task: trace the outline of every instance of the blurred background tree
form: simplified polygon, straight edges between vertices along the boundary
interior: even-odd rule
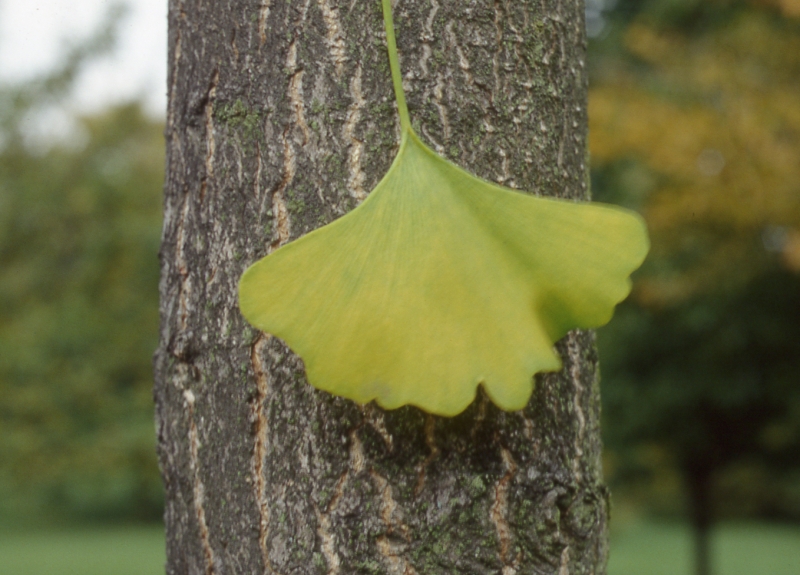
[[[800,2],[789,0],[766,2],[677,0],[641,2],[622,0],[611,10],[596,15],[606,19],[591,53],[590,138],[594,198],[632,206],[645,214],[654,246],[628,301],[621,305],[612,324],[600,332],[605,432],[611,483],[630,495],[637,485],[651,511],[681,512],[679,507],[663,503],[681,495],[695,531],[697,574],[710,573],[708,533],[714,518],[746,517],[800,519]]]
[[[163,170],[162,123],[147,117],[136,103],[120,105],[88,117],[72,117],[62,106],[85,63],[109,49],[122,11],[114,9],[100,31],[68,52],[61,66],[42,77],[13,85],[0,86],[0,439],[0,520],[17,522],[21,519],[159,519],[163,493],[154,454],[151,357],[157,341],[158,305],[158,251]],[[47,123],[53,117],[68,117],[69,128],[55,136]]]

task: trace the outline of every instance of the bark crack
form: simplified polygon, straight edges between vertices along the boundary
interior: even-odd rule
[[[387,562],[389,569],[389,575],[417,575],[417,572],[411,564],[402,556],[402,552],[397,544],[393,542],[386,536],[382,536],[377,539],[377,544],[379,552],[383,555]]]
[[[439,3],[435,0],[430,0],[431,8],[429,13],[425,22],[424,29],[423,41],[430,43],[434,39],[433,22],[434,18],[440,7]]]
[[[409,529],[403,522],[400,516],[401,513],[393,496],[392,487],[388,480],[372,468],[369,473],[373,479],[380,494],[381,510],[381,518],[386,526],[388,534],[399,534],[404,540],[409,540],[410,536]]]
[[[565,145],[568,135],[568,121],[566,116],[563,121],[562,130],[562,134],[559,143],[557,158],[557,164],[559,171],[564,178],[569,176],[568,170],[563,170],[563,163],[564,149]]]
[[[303,135],[302,145],[304,145],[309,141],[310,133],[305,117],[305,110],[303,98],[303,78],[304,72],[302,68],[297,65],[297,50],[296,41],[292,41],[288,51],[286,66],[291,72],[289,84],[288,93],[294,118],[294,124],[299,127]]]
[[[337,77],[341,77],[343,73],[344,65],[347,59],[344,36],[339,19],[339,13],[337,8],[331,7],[329,0],[319,0],[319,4],[322,11],[327,33],[327,37],[326,41],[333,61]]]
[[[499,72],[500,62],[500,56],[503,50],[503,27],[504,15],[501,8],[501,4],[500,0],[494,0],[494,6],[495,16],[494,20],[495,28],[495,40],[496,48],[492,60],[492,69],[495,85],[495,89],[492,95],[492,100],[494,103],[495,94],[501,94],[501,85]]]
[[[271,0],[262,0],[259,11],[258,22],[259,45],[262,46],[266,43],[266,25],[268,17],[269,17]]]
[[[284,195],[288,187],[292,182],[296,173],[296,155],[290,132],[293,124],[303,133],[302,145],[307,144],[309,137],[309,130],[305,117],[303,98],[303,70],[297,66],[297,52],[296,41],[292,41],[287,54],[286,67],[291,71],[287,92],[292,112],[292,117],[281,136],[283,147],[283,167],[281,179],[273,189],[271,193],[272,201],[273,231],[273,238],[268,249],[269,254],[289,241],[291,233],[289,216]]]
[[[176,28],[176,39],[173,60],[173,65],[170,92],[171,96],[177,93],[177,89],[179,66],[180,61],[182,57],[182,34],[180,28]],[[169,113],[167,123],[171,132],[174,125],[175,115],[175,106],[178,100],[174,96],[170,98]]]
[[[205,170],[205,174],[201,180],[200,201],[202,203],[205,197],[209,181],[214,177],[214,164],[216,149],[216,144],[214,132],[213,111],[213,106],[219,79],[219,70],[215,69],[206,97],[206,101],[204,111],[206,134],[206,153],[204,162]]]
[[[501,157],[501,166],[502,174],[496,178],[496,181],[501,184],[507,183],[511,178],[509,167],[508,155],[504,149],[498,147],[498,153]],[[515,187],[513,184],[508,187]]]
[[[451,132],[447,114],[447,109],[443,102],[444,96],[444,79],[440,73],[437,77],[437,82],[434,87],[434,103],[439,113],[443,129],[443,134],[445,142],[449,141]]]
[[[315,509],[318,524],[317,531],[321,541],[321,549],[328,566],[328,575],[339,575],[341,560],[337,552],[336,538],[331,528],[331,514],[336,511],[344,494],[345,487],[352,473],[357,475],[364,470],[364,460],[363,447],[357,433],[359,428],[355,427],[349,434],[350,439],[349,460],[349,469],[341,475],[334,488],[334,493],[323,513],[316,504]]]
[[[240,53],[236,42],[237,28],[233,27],[232,34],[230,45],[234,55],[234,63],[238,61],[240,57]]]
[[[296,170],[296,158],[294,149],[285,132],[281,136],[284,150],[283,167],[283,172],[282,177],[271,193],[272,199],[273,231],[273,238],[268,248],[268,253],[272,252],[289,241],[290,235],[290,222],[287,208],[284,196],[286,190],[294,178]]]
[[[370,473],[380,494],[381,519],[386,527],[386,533],[377,538],[377,548],[386,561],[390,575],[417,575],[416,571],[404,555],[406,544],[410,539],[410,532],[408,526],[403,523],[398,506],[393,497],[392,488],[387,479],[383,477],[372,468]]]
[[[355,474],[361,473],[365,467],[365,457],[363,451],[363,446],[357,434],[358,428],[351,430],[349,435],[351,440],[349,456],[349,463],[352,470]]]
[[[183,204],[177,226],[175,263],[180,277],[179,294],[179,328],[181,332],[185,331],[188,323],[189,307],[189,300],[191,293],[191,279],[188,273],[188,267],[185,254],[185,246],[186,242],[185,231],[190,205],[188,194],[184,194]]]
[[[261,181],[263,164],[262,157],[262,151],[260,142],[256,141],[256,162],[257,160],[256,173],[254,179],[254,194],[256,199],[259,200],[261,199]]]
[[[424,124],[421,128],[422,134],[426,136],[426,138],[432,145],[438,154],[443,155],[445,154],[444,146],[431,136]]]
[[[499,556],[503,566],[501,575],[515,575],[521,558],[519,553],[512,557],[512,531],[509,523],[508,502],[508,491],[518,467],[507,448],[501,446],[501,455],[506,472],[495,485],[493,502],[490,511],[490,518],[497,532],[499,543]]]
[[[419,63],[421,69],[423,73],[423,77],[427,77],[429,74],[427,63],[432,54],[431,43],[434,39],[435,35],[432,27],[434,18],[440,7],[439,3],[435,0],[430,0],[431,8],[425,23],[421,37],[423,43],[422,50],[423,53]]]
[[[471,85],[475,84],[470,70],[471,68],[470,64],[458,43],[457,37],[453,29],[455,22],[451,20],[446,26],[445,30],[448,36],[449,41],[454,48],[459,59],[459,66],[466,80]]]
[[[524,410],[519,412],[523,425],[523,433],[524,437],[528,440],[533,440],[534,434],[534,425],[531,419],[525,414]]]
[[[581,465],[583,456],[583,444],[585,436],[586,420],[582,405],[582,401],[584,389],[581,383],[581,360],[580,347],[576,331],[569,335],[567,346],[570,363],[570,377],[575,387],[575,393],[573,399],[573,404],[576,417],[578,424],[578,428],[574,442],[575,456],[573,463],[573,472],[575,480],[578,484],[582,484],[582,469]]]
[[[204,502],[204,485],[200,476],[199,455],[200,444],[198,430],[195,420],[194,413],[195,397],[191,390],[184,390],[184,399],[188,410],[189,424],[188,438],[190,449],[190,469],[192,473],[193,493],[193,503],[198,523],[205,562],[205,575],[215,575],[215,566],[214,553],[211,547],[209,533],[205,515]]]
[[[348,159],[348,168],[349,172],[347,184],[347,188],[353,198],[360,202],[364,200],[368,195],[363,186],[365,176],[361,164],[361,158],[364,147],[363,142],[355,137],[355,129],[361,117],[361,111],[366,103],[362,93],[362,68],[359,63],[350,84],[350,93],[353,101],[348,110],[343,130],[345,139],[349,142]]]
[[[378,409],[374,404],[370,403],[362,409],[364,415],[366,420],[381,436],[390,453],[394,449],[393,438],[389,433],[386,427],[383,412]]]
[[[335,536],[331,533],[330,512],[322,513],[316,508],[316,512],[318,523],[318,527],[317,532],[321,540],[321,546],[322,552],[328,565],[328,575],[338,575],[340,568],[341,561],[336,550],[336,545]]]
[[[386,445],[386,449],[390,451],[394,451],[394,440],[389,432],[386,428],[386,421],[383,416],[383,412],[376,407],[374,403],[369,403],[361,408],[361,412],[364,417],[364,419],[381,437]]]
[[[425,429],[424,427],[426,445],[429,447],[429,454],[419,467],[417,484],[416,484],[414,492],[415,497],[421,493],[426,481],[427,470],[429,466],[438,456],[440,451],[435,441],[435,431],[436,417],[430,414],[426,414]]]
[[[472,439],[475,439],[477,433],[485,419],[488,400],[486,393],[481,388],[481,392],[479,394],[478,405],[478,409],[470,435]]]
[[[562,551],[560,559],[561,561],[559,570],[558,575],[569,575],[569,547],[567,544]]]
[[[346,483],[349,478],[349,471],[345,471],[339,479],[334,489],[334,494],[329,503],[324,513],[320,512],[318,507],[314,506],[318,521],[318,527],[317,531],[322,543],[321,548],[329,568],[328,575],[338,575],[340,568],[341,561],[336,550],[337,549],[335,536],[331,531],[331,527],[330,516],[337,508],[344,494],[344,488]]]
[[[419,62],[420,67],[422,71],[422,77],[427,78],[429,74],[427,63],[430,58],[432,51],[430,46],[426,41],[422,47],[422,56]]]
[[[268,541],[270,521],[270,513],[267,494],[267,482],[265,474],[265,466],[267,453],[269,448],[268,421],[266,415],[266,403],[269,390],[269,372],[262,360],[264,350],[273,336],[261,333],[251,347],[251,361],[256,383],[256,395],[251,405],[251,415],[254,427],[255,438],[252,463],[252,469],[257,507],[259,515],[259,533],[258,540],[266,573],[274,573],[269,554]]]

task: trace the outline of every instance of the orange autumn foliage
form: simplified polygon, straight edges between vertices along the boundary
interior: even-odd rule
[[[641,304],[653,306],[669,305],[709,291],[734,288],[775,263],[800,273],[800,28],[796,21],[781,19],[768,9],[750,9],[728,22],[700,35],[682,30],[665,30],[640,22],[630,25],[623,36],[629,63],[617,66],[590,90],[590,146],[594,168],[601,170],[622,161],[635,162],[644,174],[630,186],[629,194],[643,197],[640,205],[652,234],[653,246],[649,271],[643,274],[633,294]],[[796,0],[783,0],[786,7]]]

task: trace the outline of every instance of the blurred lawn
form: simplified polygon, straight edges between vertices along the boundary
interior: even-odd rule
[[[712,534],[712,570],[715,575],[800,575],[800,526],[795,527],[752,523],[723,525],[719,527]],[[691,575],[693,555],[691,533],[685,525],[674,523],[636,522],[612,531],[608,575]]]
[[[7,530],[0,531],[0,573],[11,575],[159,575],[164,573],[165,555],[163,526],[158,525],[145,527],[81,528],[69,530],[14,533]]]
[[[164,539],[162,526],[104,529],[77,529],[70,531],[15,533],[8,531],[0,531],[0,572],[15,575],[159,575],[164,573]],[[714,536],[714,575],[800,575],[800,527],[753,524],[736,524],[719,527]],[[688,529],[684,525],[638,522],[613,531],[608,575],[691,575],[691,541]]]

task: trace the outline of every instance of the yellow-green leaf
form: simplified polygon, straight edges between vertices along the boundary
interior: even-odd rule
[[[531,394],[533,373],[560,369],[561,363],[551,346],[570,329],[598,327],[610,319],[614,306],[630,292],[629,274],[641,264],[648,246],[642,219],[616,207],[537,198],[482,181],[436,155],[409,131],[389,172],[362,204],[344,217],[287,245],[251,266],[240,282],[240,309],[252,324],[285,340],[304,360],[309,381],[318,388],[364,403],[374,400],[387,409],[412,404],[435,414],[455,415],[473,400],[478,383],[501,409],[522,409]]]
[[[570,329],[598,327],[610,319],[614,306],[630,292],[629,274],[642,263],[649,245],[644,224],[639,216],[612,206],[538,198],[482,181],[434,153],[412,131],[403,98],[390,15],[387,19],[387,38],[403,133],[400,150],[387,174],[359,207],[341,218],[285,246],[251,266],[242,277],[239,288],[240,310],[254,326],[282,338],[304,361],[309,382],[317,388],[364,403],[374,400],[385,409],[411,404],[438,415],[457,415],[472,401],[481,383],[492,401],[505,410],[522,409],[532,394],[534,373],[561,369],[561,362],[552,345]]]

